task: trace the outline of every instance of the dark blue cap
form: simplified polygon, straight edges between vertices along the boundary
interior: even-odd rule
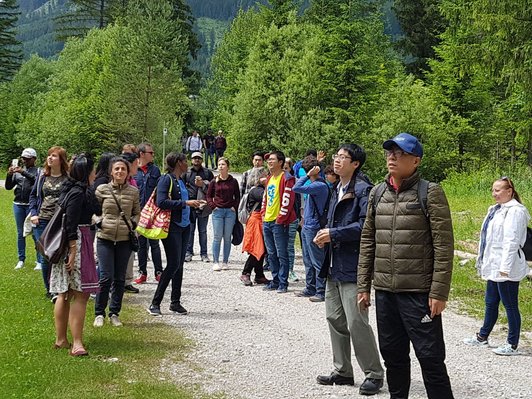
[[[408,133],[400,133],[392,139],[388,140],[383,143],[383,148],[387,150],[392,150],[393,145],[397,145],[401,149],[407,153],[421,158],[423,155],[423,148],[421,144],[418,139],[414,136]]]

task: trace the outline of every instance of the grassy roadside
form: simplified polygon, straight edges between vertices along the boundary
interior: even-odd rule
[[[73,358],[68,355],[68,350],[52,350],[54,339],[53,310],[52,305],[44,296],[44,290],[40,271],[33,271],[35,256],[28,239],[27,263],[23,269],[15,271],[16,255],[15,227],[11,209],[12,193],[0,189],[0,246],[3,250],[0,266],[2,277],[0,284],[0,296],[2,303],[0,310],[0,335],[3,341],[0,347],[0,390],[3,398],[17,397],[40,398],[60,397],[65,398],[111,398],[116,397],[139,398],[204,398],[201,392],[177,386],[167,381],[171,380],[161,365],[162,361],[180,362],[183,354],[192,344],[175,329],[149,318],[144,309],[126,304],[121,317],[124,322],[124,328],[111,328],[107,323],[103,329],[96,330],[91,326],[94,316],[93,301],[89,302],[85,332],[85,341],[91,356],[84,358]]]

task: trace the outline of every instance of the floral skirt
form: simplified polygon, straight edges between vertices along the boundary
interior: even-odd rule
[[[96,269],[93,244],[94,240],[94,234],[90,231],[90,226],[84,225],[78,226],[78,238],[76,242],[77,250],[73,268],[69,273],[66,269],[64,259],[57,264],[53,264],[50,277],[50,292],[55,293],[65,293],[70,289],[81,292],[88,293],[95,293],[99,292],[98,275]]]

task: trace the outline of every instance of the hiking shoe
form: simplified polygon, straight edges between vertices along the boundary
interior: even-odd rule
[[[36,262],[36,264],[34,268],[34,270],[42,270],[42,264],[40,262]]]
[[[263,290],[266,291],[274,291],[278,289],[278,287],[273,285],[271,281],[269,282],[271,283],[269,283],[263,287]]]
[[[317,383],[323,385],[354,385],[354,381],[353,377],[345,377],[338,374],[334,372],[333,372],[329,375],[325,376],[321,375],[317,376]]]
[[[281,288],[280,286],[279,288],[277,288],[276,292],[279,294],[283,294],[288,292],[287,288],[285,287]]]
[[[148,309],[148,313],[153,316],[162,316],[162,314],[160,310],[160,306],[155,305],[151,304]]]
[[[227,262],[224,262],[222,265],[222,270],[229,270],[229,266]]]
[[[221,271],[222,269],[219,264],[220,263],[215,262],[213,265],[212,270],[215,271]]]
[[[298,276],[294,271],[290,271],[289,273],[288,280],[291,282],[297,282],[299,281],[299,277]]]
[[[139,289],[130,284],[125,286],[124,287],[125,292],[134,293],[139,293]]]
[[[189,253],[188,252],[185,256],[184,261],[187,262],[191,262],[192,260],[193,255]]]
[[[171,312],[176,313],[180,315],[187,315],[188,313],[188,311],[180,304],[171,304],[169,309],[170,309]]]
[[[157,272],[155,276],[156,281],[159,282],[161,278],[162,272]]]
[[[109,316],[110,322],[111,325],[115,327],[120,327],[124,324],[120,321],[119,316],[114,314]]]
[[[488,339],[481,339],[481,337],[477,334],[473,337],[467,338],[463,340],[463,343],[472,346],[488,347],[489,345]]]
[[[254,282],[254,283],[258,285],[262,285],[269,284],[270,282],[270,280],[263,276],[264,277],[255,277]]]
[[[325,300],[326,299],[322,296],[315,295],[310,297],[309,296],[309,301],[317,303],[320,302],[324,302]]]
[[[21,267],[22,269],[24,265],[24,261],[18,261],[14,269],[17,270],[21,269]]]
[[[303,290],[296,293],[295,292],[295,296],[300,297],[305,297],[309,298],[314,296],[314,294],[310,294],[306,289]]]
[[[360,385],[359,392],[362,395],[374,395],[378,393],[382,387],[383,385],[383,379],[366,378],[362,384]]]
[[[201,261],[205,263],[209,263],[210,261],[209,257],[206,255],[202,255],[201,257]]]
[[[104,316],[100,315],[96,316],[94,321],[93,326],[97,328],[102,327],[103,327],[105,319]]]
[[[251,286],[253,285],[250,278],[250,275],[246,274],[242,274],[240,277],[241,282],[246,286]]]
[[[500,355],[507,356],[511,356],[520,355],[520,353],[517,348],[514,348],[508,343],[505,344],[496,348],[492,350],[495,354]]]
[[[143,274],[140,274],[138,278],[134,280],[134,283],[137,284],[142,284],[146,282],[147,280],[147,275]]]

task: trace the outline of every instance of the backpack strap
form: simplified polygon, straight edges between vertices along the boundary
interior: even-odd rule
[[[386,189],[386,184],[387,183],[383,182],[376,186],[374,195],[372,199],[372,211],[374,217],[376,213],[376,209]]]
[[[427,203],[428,203],[428,195],[429,181],[422,179],[420,179],[418,183],[418,199],[420,203],[422,211],[427,219],[429,218]]]

